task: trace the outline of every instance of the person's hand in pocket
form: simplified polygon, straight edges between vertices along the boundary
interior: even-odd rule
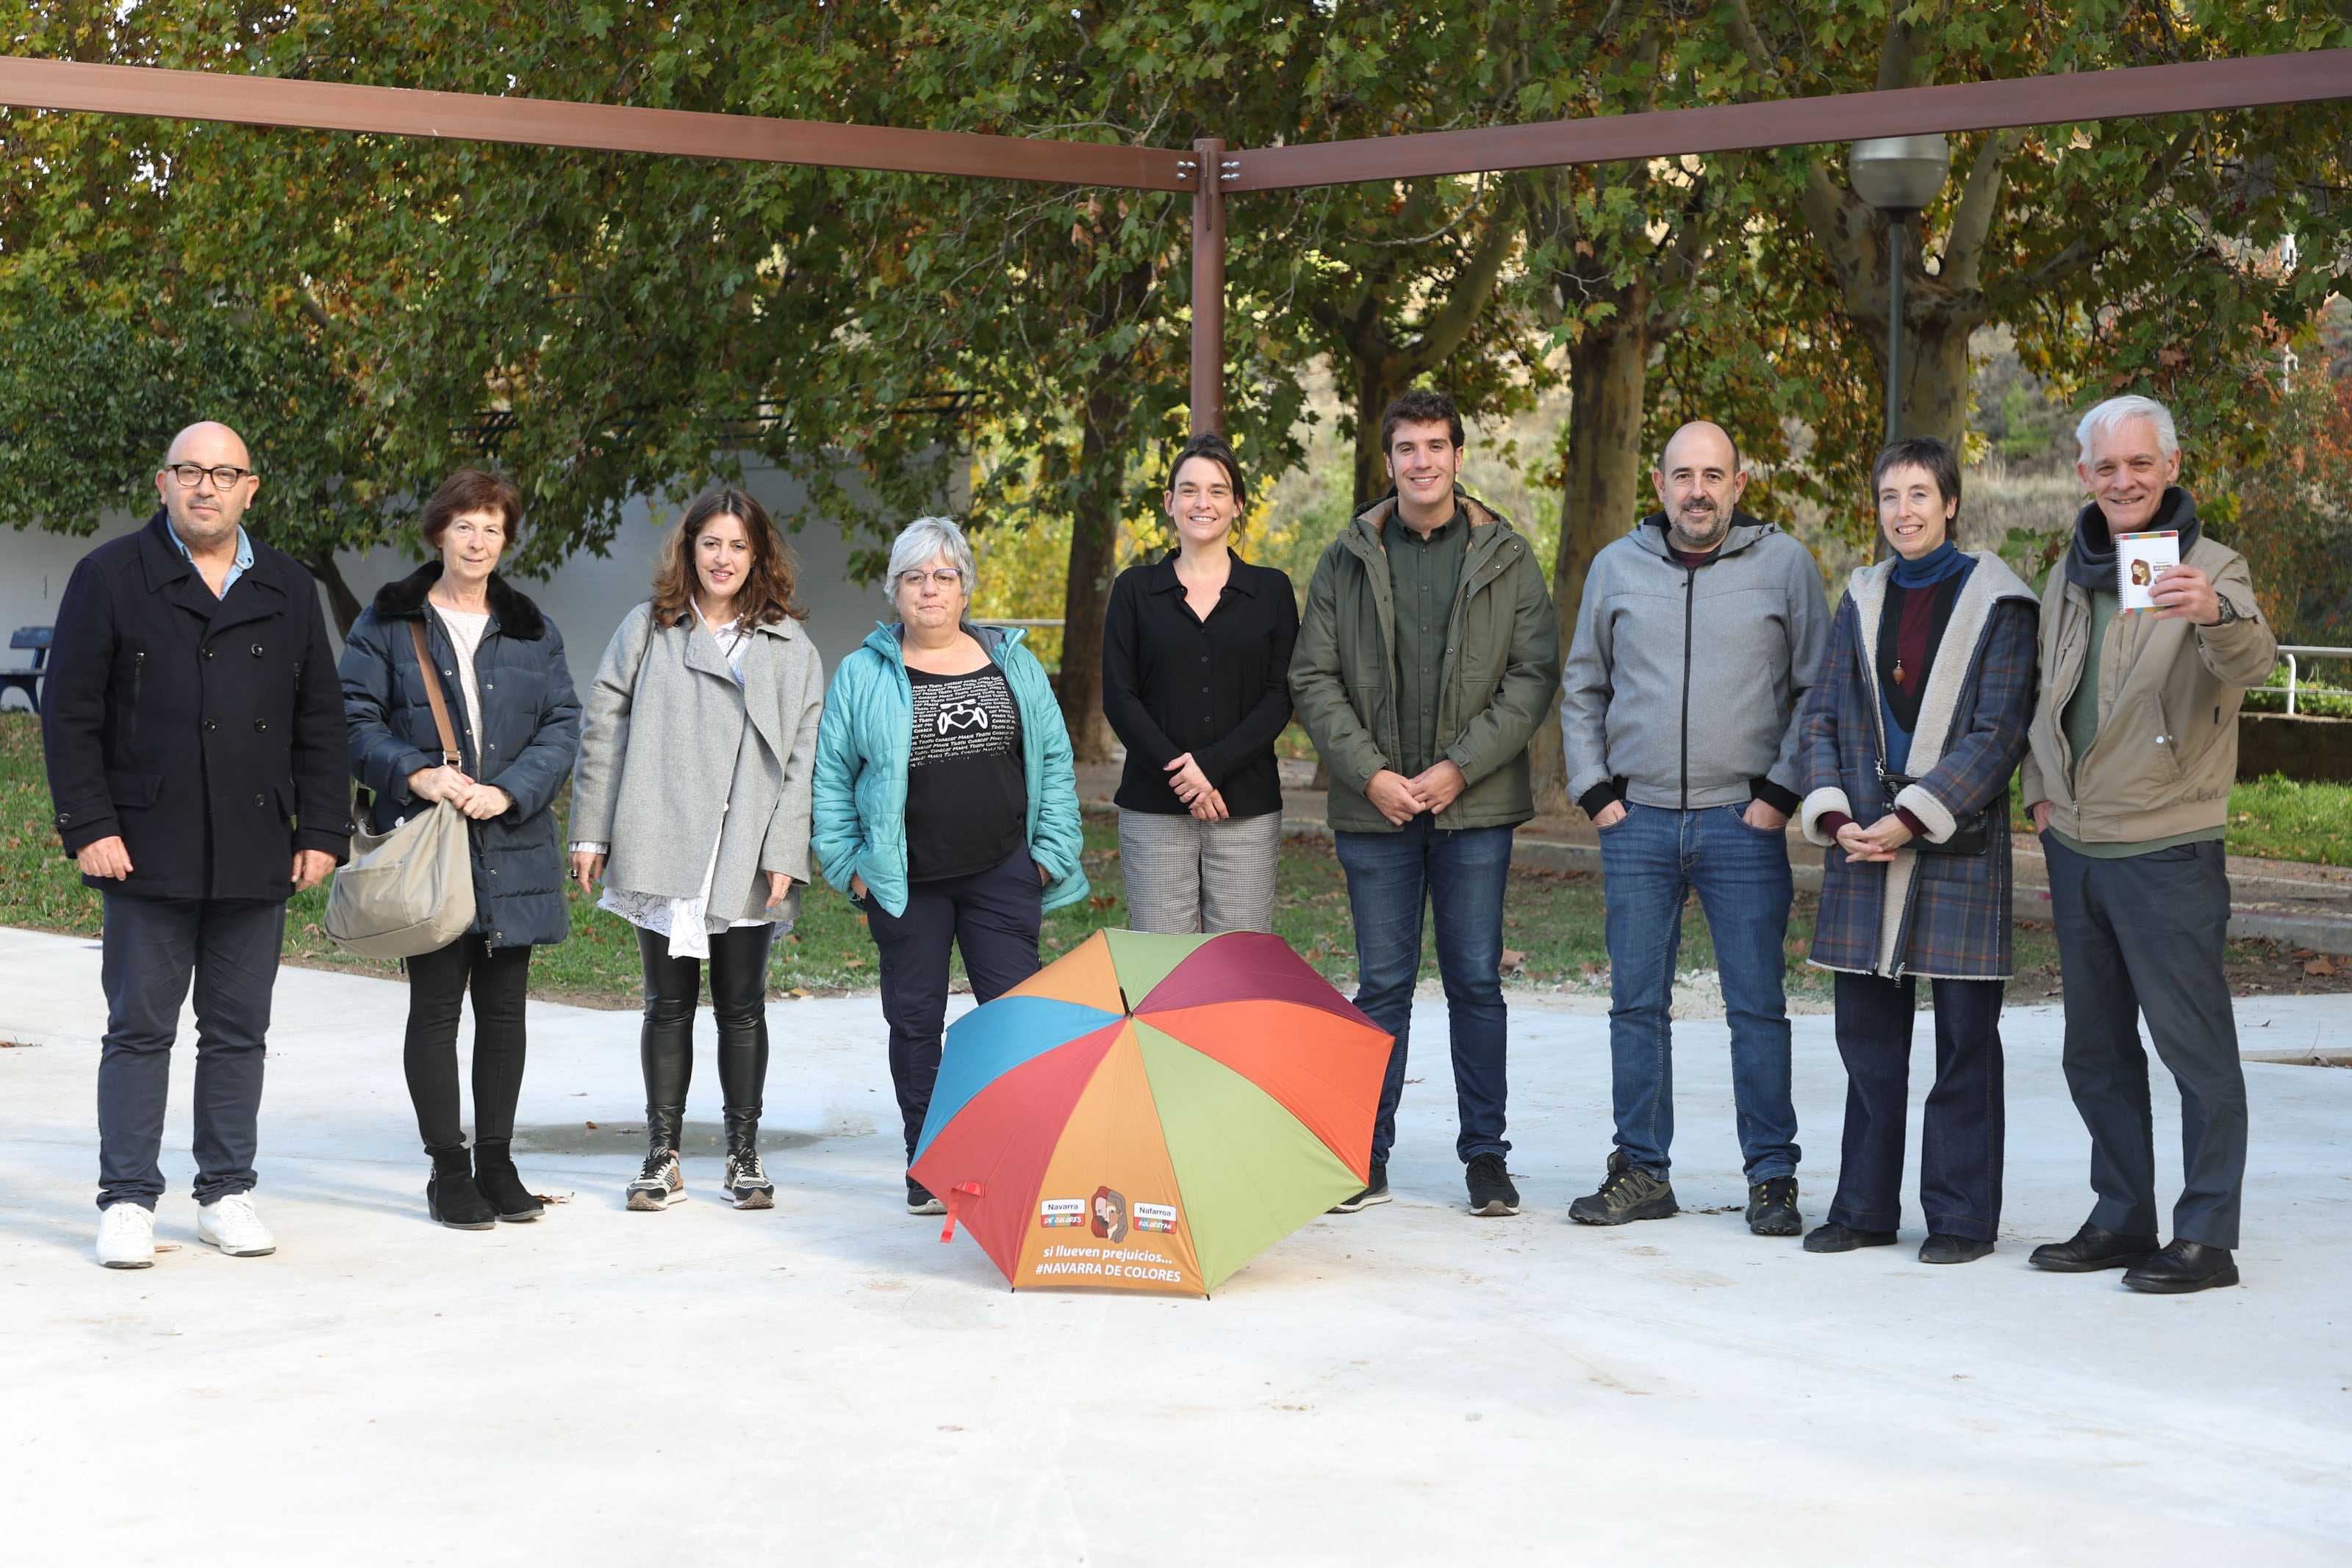
[[[1628,805],[1622,800],[1610,801],[1592,819],[1597,829],[1610,828],[1623,821],[1629,813]]]

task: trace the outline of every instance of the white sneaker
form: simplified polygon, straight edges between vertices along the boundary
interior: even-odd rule
[[[120,1269],[141,1269],[152,1267],[154,1261],[153,1212],[136,1203],[125,1201],[112,1204],[101,1211],[101,1221],[96,1247],[97,1260],[105,1267]]]
[[[259,1219],[250,1193],[227,1194],[211,1205],[199,1205],[198,1233],[201,1239],[218,1248],[226,1255],[236,1257],[265,1256],[276,1251],[275,1239]]]

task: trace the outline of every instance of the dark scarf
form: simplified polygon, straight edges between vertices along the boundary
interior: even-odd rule
[[[1906,590],[1914,590],[1932,585],[1961,570],[1967,563],[1948,538],[1933,550],[1916,559],[1895,557],[1891,578],[1894,584]]]
[[[2065,566],[2067,580],[2088,591],[2116,591],[2117,558],[2112,534],[2104,513],[2095,501],[2085,506],[2078,515]],[[2154,517],[2141,532],[2177,531],[2180,557],[2185,560],[2200,535],[2192,498],[2178,486],[2168,487]]]

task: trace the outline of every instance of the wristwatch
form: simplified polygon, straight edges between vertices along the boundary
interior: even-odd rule
[[[2226,596],[2216,594],[2220,607],[2220,617],[2210,629],[2225,626],[2244,619],[2231,601]]]

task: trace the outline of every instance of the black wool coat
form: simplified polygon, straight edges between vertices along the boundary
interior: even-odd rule
[[[352,827],[345,785],[345,736],[332,648],[314,579],[291,557],[254,540],[252,565],[217,599],[170,536],[167,515],[160,509],[142,531],[96,548],[76,566],[59,602],[41,722],[57,828],[68,855],[109,836],[121,836],[133,868],[126,882],[85,878],[87,885],[154,898],[287,899],[295,852],[316,849],[344,861]]]
[[[406,786],[411,773],[440,764],[441,749],[409,625],[423,622],[467,776],[507,791],[514,805],[499,817],[469,824],[478,915],[473,928],[495,947],[557,943],[569,934],[562,847],[552,803],[570,775],[579,747],[581,715],[560,633],[530,599],[494,573],[488,588],[490,618],[474,659],[482,710],[482,734],[473,733],[457,670],[455,646],[426,595],[444,570],[437,559],[381,589],[347,637],[341,669],[351,774],[373,793],[372,827],[381,832],[424,806]]]

